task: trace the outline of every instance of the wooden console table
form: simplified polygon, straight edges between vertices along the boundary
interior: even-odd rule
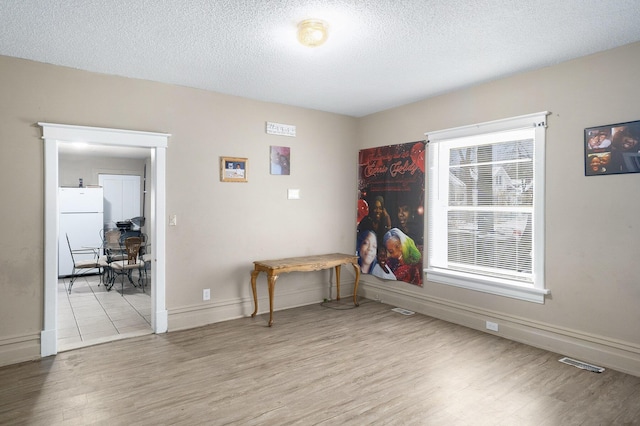
[[[258,301],[256,287],[256,280],[259,273],[263,272],[267,273],[270,310],[269,326],[273,325],[273,302],[275,283],[280,273],[307,271],[316,271],[335,267],[336,275],[337,300],[340,300],[340,270],[342,264],[352,264],[356,274],[353,296],[353,301],[355,306],[359,306],[357,299],[357,290],[359,282],[360,272],[357,256],[337,253],[322,255],[298,257],[260,261],[254,261],[254,269],[251,273],[251,283],[255,309],[251,316],[254,318],[258,310]]]

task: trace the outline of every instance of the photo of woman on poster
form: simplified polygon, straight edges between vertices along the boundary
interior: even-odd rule
[[[360,266],[361,273],[367,274],[371,274],[380,278],[394,280],[397,278],[386,265],[379,264],[377,260],[378,251],[377,238],[375,232],[370,230],[359,233],[357,245],[358,249],[357,254],[359,257],[358,262]]]

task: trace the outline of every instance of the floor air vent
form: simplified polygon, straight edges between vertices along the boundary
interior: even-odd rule
[[[415,312],[405,309],[401,308],[393,308],[392,311],[399,313],[403,315],[413,315]]]
[[[559,359],[560,362],[577,367],[578,368],[593,372],[600,373],[601,373],[606,370],[604,368],[593,365],[576,360],[566,357]]]

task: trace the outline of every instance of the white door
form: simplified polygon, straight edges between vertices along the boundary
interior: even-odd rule
[[[106,228],[115,228],[117,222],[141,216],[141,203],[140,190],[141,180],[140,176],[130,175],[115,175],[99,174],[99,185],[103,187],[104,195],[104,224]]]

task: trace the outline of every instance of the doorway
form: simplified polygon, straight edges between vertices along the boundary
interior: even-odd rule
[[[44,291],[44,324],[41,336],[41,357],[57,354],[57,318],[58,302],[57,298],[58,220],[58,164],[60,143],[74,142],[111,147],[127,147],[148,148],[151,152],[151,168],[152,180],[155,184],[151,191],[150,204],[150,237],[154,242],[153,256],[151,260],[151,325],[154,333],[165,333],[168,327],[168,316],[165,303],[165,222],[166,215],[165,202],[165,184],[166,150],[169,134],[46,123],[38,123],[43,130],[45,157],[45,231],[44,240],[45,246]]]
[[[145,171],[151,168],[151,149],[145,148],[82,145],[59,141],[58,148],[59,209],[69,213],[60,215],[59,230],[59,259],[68,258],[68,268],[64,270],[60,261],[58,289],[57,318],[57,347],[59,352],[151,333],[151,318],[150,271],[136,271],[139,278],[132,276],[133,280],[114,280],[113,287],[107,287],[108,276],[105,271],[91,270],[87,274],[75,279],[72,290],[70,286],[72,263],[65,235],[70,232],[71,241],[75,249],[99,248],[108,236],[111,240],[116,235],[142,236],[145,243],[141,259],[146,261],[152,257],[152,246],[148,238],[150,223],[148,210],[142,214],[148,205],[145,201],[147,187],[151,190],[153,183]],[[79,208],[93,210],[99,218],[84,226],[75,219],[81,215],[73,212]],[[77,194],[96,194],[93,203],[83,202]],[[65,215],[73,218],[68,224],[64,229]],[[87,257],[92,258],[97,255],[92,249]],[[100,249],[97,256],[107,255]],[[85,188],[78,188],[80,180]]]

